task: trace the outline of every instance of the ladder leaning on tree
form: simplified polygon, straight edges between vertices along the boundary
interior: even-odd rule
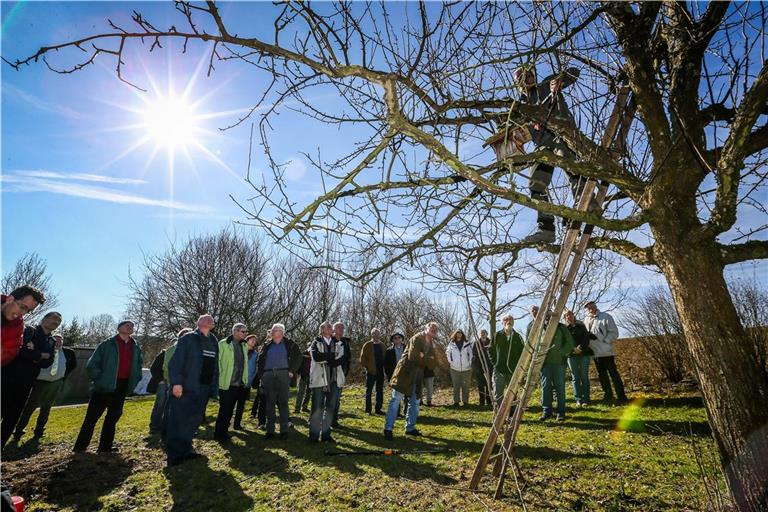
[[[495,414],[492,427],[476,465],[469,487],[475,491],[489,462],[495,458],[494,473],[498,478],[495,497],[501,497],[508,466],[513,463],[516,478],[523,478],[514,454],[515,440],[523,416],[557,327],[593,231],[594,225],[587,225],[581,231],[577,223],[570,223],[556,261],[554,270],[519,361],[507,387],[502,401]],[[612,149],[615,157],[619,154],[627,135],[635,109],[628,87],[621,87],[619,91],[601,143],[602,147]],[[596,180],[588,179],[576,206],[579,211],[587,211],[594,191],[597,187],[596,202],[602,205],[607,195],[608,183],[603,180],[598,186]],[[503,439],[497,455],[491,455],[502,433]]]

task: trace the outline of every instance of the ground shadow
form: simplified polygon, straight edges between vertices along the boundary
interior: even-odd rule
[[[711,430],[708,422],[683,422],[668,420],[616,419],[597,418],[593,417],[585,418],[576,416],[568,419],[563,426],[584,430],[623,431],[633,433],[639,433],[651,435],[663,435],[672,434],[686,436],[690,435],[703,436],[711,436]]]
[[[198,457],[179,466],[165,468],[163,471],[169,483],[169,488],[173,502],[172,512],[191,511],[225,510],[233,512],[251,510],[253,503],[252,498],[245,494],[240,483],[230,474],[225,471],[215,471],[209,467],[207,457]],[[194,502],[189,496],[195,496]]]

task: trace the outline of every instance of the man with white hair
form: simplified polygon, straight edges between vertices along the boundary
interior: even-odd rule
[[[332,336],[332,327],[329,322],[325,322],[319,326],[319,335],[309,345],[311,361],[309,385],[312,391],[312,410],[309,423],[309,442],[335,442],[331,436],[331,426],[335,409],[335,402],[338,396],[337,389],[345,384],[345,376],[340,363],[344,357],[344,345]]]
[[[224,443],[229,442],[229,435],[228,430],[238,399],[242,395],[242,390],[248,386],[250,382],[248,370],[248,351],[245,339],[247,332],[246,325],[237,322],[232,328],[232,334],[218,343],[219,353],[218,363],[219,377],[218,381],[219,397],[219,409],[216,422],[214,437],[217,441]]]
[[[385,350],[381,340],[381,332],[377,327],[371,330],[371,339],[364,344],[361,351],[360,362],[366,373],[366,383],[365,410],[368,415],[372,414],[372,394],[374,386],[376,390],[375,411],[376,415],[384,415],[382,410],[383,404],[384,364],[385,354]]]
[[[496,332],[494,339],[490,346],[489,355],[494,368],[493,373],[494,398],[497,405],[500,405],[503,399],[504,393],[511,379],[523,351],[524,345],[521,335],[513,329],[514,323],[514,318],[509,313],[501,317],[502,327],[501,331]]]
[[[594,359],[599,379],[604,395],[603,401],[610,404],[614,404],[614,395],[611,386],[612,382],[616,392],[616,404],[623,404],[628,401],[622,379],[616,366],[614,343],[619,334],[615,321],[610,314],[600,311],[593,300],[589,300],[583,305],[586,312],[584,323],[588,331],[596,337],[590,344],[594,354]]]
[[[183,336],[178,342],[168,365],[171,394],[169,398],[167,419],[164,426],[163,435],[169,466],[174,466],[197,456],[192,447],[192,441],[203,419],[204,412],[209,399],[217,396],[219,379],[218,356],[218,341],[211,331],[215,323],[211,315],[206,314],[199,317],[197,324],[197,329]]]
[[[278,406],[280,418],[280,437],[284,438],[288,436],[290,418],[290,411],[288,401],[290,382],[300,367],[302,357],[300,349],[293,341],[285,337],[285,325],[276,322],[271,329],[271,339],[263,345],[258,357],[258,372],[263,390],[265,394],[266,412],[266,432],[265,439],[274,438],[276,421],[275,406]]]

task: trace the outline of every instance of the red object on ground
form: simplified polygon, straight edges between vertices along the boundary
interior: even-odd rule
[[[24,512],[25,504],[25,499],[19,496],[12,496],[12,501],[16,512]]]

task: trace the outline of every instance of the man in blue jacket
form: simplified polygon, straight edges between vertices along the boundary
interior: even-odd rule
[[[134,390],[142,375],[142,356],[140,348],[132,337],[134,326],[132,321],[125,320],[118,324],[117,335],[100,343],[88,361],[86,370],[92,382],[91,387],[92,391],[85,417],[74,447],[74,452],[84,452],[90,443],[95,426],[102,414],[106,413],[100,436],[98,452],[109,452],[116,451],[113,445],[116,425],[121,416],[126,396]]]
[[[203,315],[198,319],[197,329],[181,338],[178,343],[169,363],[169,383],[171,387],[171,394],[168,401],[167,419],[164,425],[163,438],[169,466],[174,466],[197,456],[192,447],[192,440],[203,419],[203,415],[209,398],[216,397],[218,392],[218,341],[211,331],[215,322],[211,315]]]

